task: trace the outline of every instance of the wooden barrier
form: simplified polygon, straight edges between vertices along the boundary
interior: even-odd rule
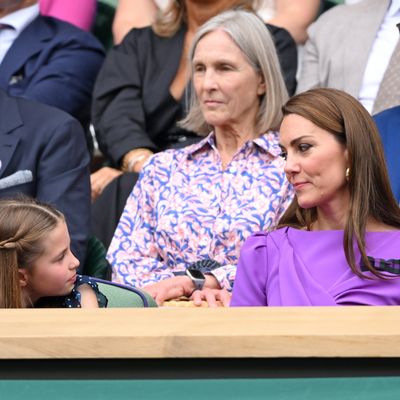
[[[297,308],[283,307],[279,308],[219,308],[215,309],[197,308],[117,309],[102,309],[90,310],[74,309],[0,310],[0,359],[47,359],[168,358],[220,358],[343,357],[400,357],[400,307],[311,307]]]

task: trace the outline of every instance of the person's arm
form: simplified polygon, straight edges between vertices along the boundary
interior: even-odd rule
[[[154,197],[156,190],[154,186],[155,175],[160,172],[159,168],[166,167],[161,160],[158,166],[156,156],[149,161],[142,172],[138,181],[128,199],[107,254],[107,258],[113,268],[113,281],[132,286],[141,287],[173,276],[171,269],[163,260],[162,251],[157,242],[155,236],[157,213]]]
[[[237,270],[236,277],[232,293],[231,306],[264,306],[268,305],[267,298],[267,273],[268,263],[271,262],[266,246],[267,240],[266,234],[257,234],[248,238],[242,247]]]
[[[276,13],[274,17],[266,22],[286,29],[293,37],[297,44],[302,44],[306,42],[308,36],[307,33],[307,28],[314,20],[319,12],[320,4],[320,0],[277,0],[276,5]]]
[[[82,284],[77,288],[77,292],[78,290],[80,294],[80,299],[81,307],[84,308],[99,308],[98,302],[96,294],[90,285],[86,284]]]
[[[26,75],[21,83],[9,86],[9,94],[33,100],[62,109],[80,120],[83,113],[89,114],[89,107],[95,79],[104,58],[104,52],[99,42],[91,34],[74,29],[70,37],[68,32],[59,35],[61,39],[51,41],[48,48],[43,50],[39,58],[34,58],[25,65]],[[18,40],[26,40],[22,37],[29,34],[29,30],[23,32]],[[55,30],[55,35],[59,32]]]
[[[54,116],[50,118],[58,118],[58,123],[48,118],[47,126],[53,127],[47,131],[43,150],[38,161],[37,174],[37,186],[36,197],[41,200],[52,204],[64,213],[71,238],[71,247],[74,254],[79,260],[82,266],[85,258],[87,240],[90,226],[90,196],[89,165],[90,159],[83,130],[79,122],[64,113],[55,110]]]
[[[144,290],[152,296],[159,305],[162,305],[164,301],[180,298],[182,296],[191,298],[196,306],[202,306],[202,301],[206,301],[210,307],[217,307],[218,302],[228,307],[230,300],[230,294],[225,288],[221,289],[220,285],[216,278],[212,275],[206,274],[206,278],[204,286],[202,290],[195,290],[194,282],[187,276],[178,276],[166,279],[156,283],[144,287]]]
[[[112,30],[115,44],[120,44],[127,33],[133,28],[138,28],[151,25],[155,18],[157,11],[157,6],[153,0],[119,0],[113,22]]]
[[[154,151],[158,148],[147,135],[145,115],[142,97],[143,76],[139,69],[138,46],[138,31],[134,30],[128,34],[121,45],[110,50],[96,80],[93,96],[92,119],[100,149],[108,157],[118,166],[122,167],[124,157],[129,151],[137,149]]]

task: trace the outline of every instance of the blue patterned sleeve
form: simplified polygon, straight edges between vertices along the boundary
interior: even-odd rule
[[[108,301],[105,295],[100,292],[97,283],[91,277],[78,275],[75,284],[74,288],[69,296],[66,296],[65,303],[64,307],[69,308],[81,308],[81,294],[78,289],[80,285],[86,284],[90,286],[93,290],[96,295],[98,303],[99,308],[106,308]]]
[[[108,251],[107,258],[113,268],[113,281],[130,286],[142,287],[150,283],[171,277],[173,273],[163,261],[160,250],[155,238],[156,222],[156,209],[154,196],[160,192],[159,187],[168,181],[170,173],[170,163],[165,161],[166,154],[160,154],[152,157],[142,171],[138,181],[128,199],[111,243]]]

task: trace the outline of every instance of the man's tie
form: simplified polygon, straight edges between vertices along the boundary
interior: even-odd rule
[[[384,110],[395,106],[400,105],[400,38],[394,50],[382,80],[373,106],[372,115],[376,114]],[[398,29],[400,24],[397,24]]]

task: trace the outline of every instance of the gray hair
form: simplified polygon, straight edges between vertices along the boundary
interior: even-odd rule
[[[200,40],[207,34],[217,30],[221,30],[227,33],[242,52],[254,70],[262,75],[266,88],[266,93],[260,96],[260,104],[256,124],[260,134],[279,127],[282,117],[281,108],[288,98],[287,90],[283,78],[274,42],[268,29],[260,18],[253,13],[241,10],[228,10],[212,18],[202,25],[195,34],[189,54],[189,60],[192,66],[195,50]],[[195,92],[192,78],[190,106],[187,116],[178,124],[184,128],[202,135],[208,134],[213,128],[205,120],[201,110],[199,101]],[[193,79],[193,68],[191,74]]]

